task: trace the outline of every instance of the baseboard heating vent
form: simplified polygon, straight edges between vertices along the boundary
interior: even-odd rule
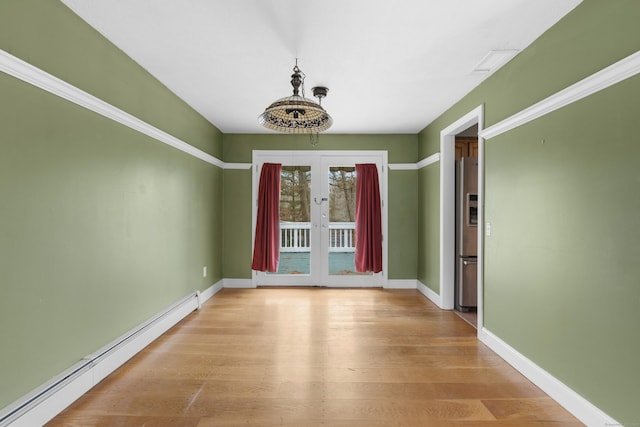
[[[196,291],[177,302],[147,321],[128,332],[95,353],[89,355],[72,367],[47,383],[0,411],[0,427],[31,427],[44,424],[85,393],[116,369],[157,338],[193,311],[199,309],[202,302],[200,293]]]

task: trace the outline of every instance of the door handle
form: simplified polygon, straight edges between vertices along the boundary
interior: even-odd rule
[[[477,261],[473,261],[465,260],[463,261],[463,265],[473,265],[477,264]]]

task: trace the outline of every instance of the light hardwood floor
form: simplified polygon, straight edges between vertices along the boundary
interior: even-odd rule
[[[577,426],[581,423],[476,339],[476,330],[452,312],[442,311],[415,290],[292,288],[224,289],[204,305],[102,382],[48,424],[52,426],[343,426],[537,426]]]

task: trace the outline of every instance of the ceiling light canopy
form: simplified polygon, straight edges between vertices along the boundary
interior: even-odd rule
[[[291,78],[291,83],[293,87],[293,95],[286,97],[277,100],[267,107],[263,113],[258,117],[258,122],[266,128],[285,133],[310,134],[317,134],[330,128],[333,123],[332,118],[320,104],[322,98],[326,96],[329,88],[323,87],[312,87],[313,95],[319,99],[319,103],[304,97],[304,74],[299,68],[296,61]],[[300,96],[300,88],[303,92]]]

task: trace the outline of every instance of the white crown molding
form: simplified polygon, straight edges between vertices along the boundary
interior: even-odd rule
[[[637,52],[586,78],[517,113],[502,121],[479,132],[479,136],[486,140],[494,137],[534,120],[563,107],[611,86],[637,74],[640,72],[640,51]]]
[[[225,164],[221,160],[147,123],[124,111],[72,85],[0,49],[0,70],[12,76],[92,111],[117,122],[188,154],[223,169]]]
[[[553,376],[485,328],[482,328],[478,333],[478,339],[484,343],[492,350],[521,373],[582,422],[588,426],[622,426],[579,394]]]

